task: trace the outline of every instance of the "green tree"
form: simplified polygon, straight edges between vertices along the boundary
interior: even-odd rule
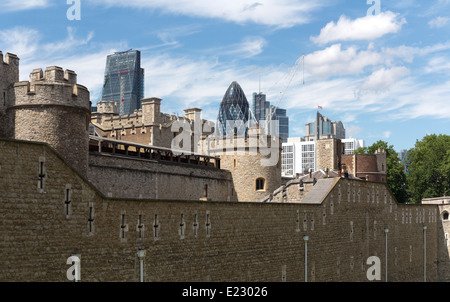
[[[414,203],[420,203],[423,198],[427,198],[445,196],[450,192],[450,136],[446,135],[440,135],[433,134],[425,136],[421,141],[416,141],[415,147],[408,151],[407,161],[408,173],[407,177],[409,192]]]
[[[404,171],[404,167],[399,158],[397,153],[392,145],[388,145],[385,141],[380,140],[368,147],[359,148],[355,150],[355,154],[374,154],[379,149],[384,149],[386,152],[386,180],[388,187],[398,202],[403,203],[408,202],[407,180]]]

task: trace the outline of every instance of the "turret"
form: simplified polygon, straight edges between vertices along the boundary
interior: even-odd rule
[[[7,53],[3,59],[3,54],[0,50],[0,137],[10,137],[11,130],[10,123],[7,118],[6,113],[7,106],[12,96],[12,87],[19,79],[19,59],[16,55]]]
[[[53,66],[46,68],[44,73],[41,68],[33,70],[30,74],[30,81],[24,81],[15,83],[12,91],[14,96],[7,105],[7,115],[12,124],[12,138],[16,139],[43,142],[47,143],[66,159],[69,163],[83,175],[87,175],[88,161],[89,126],[91,110],[90,97],[89,92],[86,87],[78,84],[76,73],[70,70],[64,71],[61,67]]]
[[[249,129],[248,136],[243,136],[231,135],[223,137],[215,137],[210,146],[210,151],[211,155],[220,156],[221,164],[221,168],[231,172],[234,184],[234,189],[238,201],[251,202],[255,202],[263,198],[281,186],[281,138],[263,134],[257,129]]]

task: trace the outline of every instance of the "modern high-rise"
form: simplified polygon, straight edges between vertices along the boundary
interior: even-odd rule
[[[306,124],[305,139],[308,140],[313,140],[334,138],[339,139],[345,139],[345,130],[341,121],[331,121],[326,117],[317,112],[316,118],[314,122]]]
[[[346,139],[341,139],[341,141],[344,145],[344,153],[345,155],[349,155],[354,154],[354,152],[356,149],[365,147],[365,145],[364,140],[357,139],[353,138],[348,138]]]
[[[269,101],[266,101],[266,95],[260,92],[261,93],[253,93],[253,104],[252,108],[256,121],[260,123],[260,127],[264,127],[268,134],[278,136],[282,138],[282,142],[287,142],[287,138],[289,137],[289,118],[286,114],[286,109],[284,109],[271,105]],[[277,123],[272,122],[277,120]]]
[[[288,136],[289,138],[289,118],[286,114],[286,109],[279,108],[277,107],[271,106],[272,117],[271,120],[274,121],[278,121],[278,135],[282,140],[282,142],[287,142]],[[269,134],[274,134],[272,128],[270,132],[269,130]]]
[[[270,102],[266,101],[266,95],[262,93],[253,93],[253,102],[252,109],[256,120],[258,121],[262,120],[266,120],[266,110],[271,107],[270,106]]]
[[[281,156],[282,164],[282,177],[292,178],[299,174],[306,174],[311,168],[314,172],[316,169],[316,141],[305,141],[301,138],[288,138],[287,142],[282,144],[282,152]]]
[[[217,134],[220,136],[227,136],[233,134],[233,133],[239,136],[243,135],[247,136],[250,121],[252,120],[251,114],[248,102],[244,92],[240,85],[235,81],[233,81],[228,88],[221,102],[217,119]]]
[[[105,77],[102,95],[102,100],[109,101],[115,101],[119,103],[119,114],[122,115],[131,114],[136,110],[141,108],[141,101],[144,97],[144,70],[141,66],[141,53],[137,50],[129,50],[122,52],[118,52],[107,56],[105,72]]]

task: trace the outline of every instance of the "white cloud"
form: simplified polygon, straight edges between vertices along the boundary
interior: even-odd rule
[[[440,57],[434,57],[429,60],[428,64],[424,70],[428,73],[446,73],[450,72],[450,59],[446,57],[438,56]]]
[[[358,74],[363,72],[364,68],[371,65],[376,65],[383,62],[383,58],[380,54],[373,51],[366,50],[358,51],[358,49],[354,47],[350,47],[344,50],[341,48],[341,44],[334,44],[324,49],[305,56],[305,70],[309,73],[317,76],[326,77],[334,75],[345,75]]]
[[[383,12],[377,15],[370,15],[352,20],[342,15],[336,24],[334,21],[328,23],[326,26],[321,29],[319,36],[311,37],[311,39],[314,43],[322,45],[330,42],[337,41],[371,40],[379,38],[390,33],[396,33],[401,29],[402,25],[406,23],[405,19],[398,20],[398,14],[394,14],[393,12],[387,11],[388,12]]]
[[[450,90],[450,81],[434,84],[429,85],[425,84],[413,83],[415,85],[410,85],[410,92],[405,91],[401,94],[398,94],[396,98],[398,102],[404,104],[394,112],[390,112],[390,118],[407,120],[424,117],[429,117],[447,119],[450,115],[450,104],[449,100]]]
[[[346,136],[350,138],[354,138],[358,137],[359,133],[360,133],[364,130],[361,127],[356,125],[350,124],[345,123],[344,119],[343,121],[345,128],[346,132]]]
[[[323,5],[319,1],[309,0],[243,0],[238,1],[220,0],[211,1],[207,0],[193,0],[189,1],[181,0],[155,0],[151,1],[143,0],[92,0],[91,3],[101,4],[110,7],[129,7],[143,9],[157,9],[169,14],[181,15],[205,18],[216,18],[241,24],[244,23],[252,23],[280,27],[291,27],[298,24],[304,24],[309,22],[311,13]]]
[[[0,12],[3,11],[7,12],[14,11],[20,11],[33,9],[37,9],[49,7],[51,5],[51,1],[49,0],[23,0],[19,1],[15,0],[2,0],[0,4]]]
[[[23,27],[15,27],[11,29],[5,29],[0,32],[0,44],[4,47],[3,51],[9,52],[18,55],[26,57],[34,53],[38,48],[40,38],[40,34],[37,30],[29,28]]]
[[[240,58],[249,58],[257,55],[263,52],[264,47],[267,45],[267,41],[264,38],[255,36],[256,37],[245,37],[241,42],[230,45],[226,47],[214,48],[207,50],[206,52],[216,55],[229,55],[234,56]]]
[[[362,94],[370,92],[382,92],[386,91],[393,85],[399,82],[399,81],[410,73],[409,69],[403,66],[387,68],[381,68],[375,71],[365,80],[363,84],[358,87],[356,93],[359,98]]]
[[[429,21],[428,24],[431,28],[440,28],[445,26],[450,20],[450,18],[448,17],[443,17],[439,16]]]

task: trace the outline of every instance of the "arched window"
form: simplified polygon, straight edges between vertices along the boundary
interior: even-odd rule
[[[446,210],[444,213],[443,211],[443,220],[448,220],[449,218],[449,214]]]
[[[257,178],[256,181],[256,191],[261,191],[265,190],[265,179],[263,178]]]

